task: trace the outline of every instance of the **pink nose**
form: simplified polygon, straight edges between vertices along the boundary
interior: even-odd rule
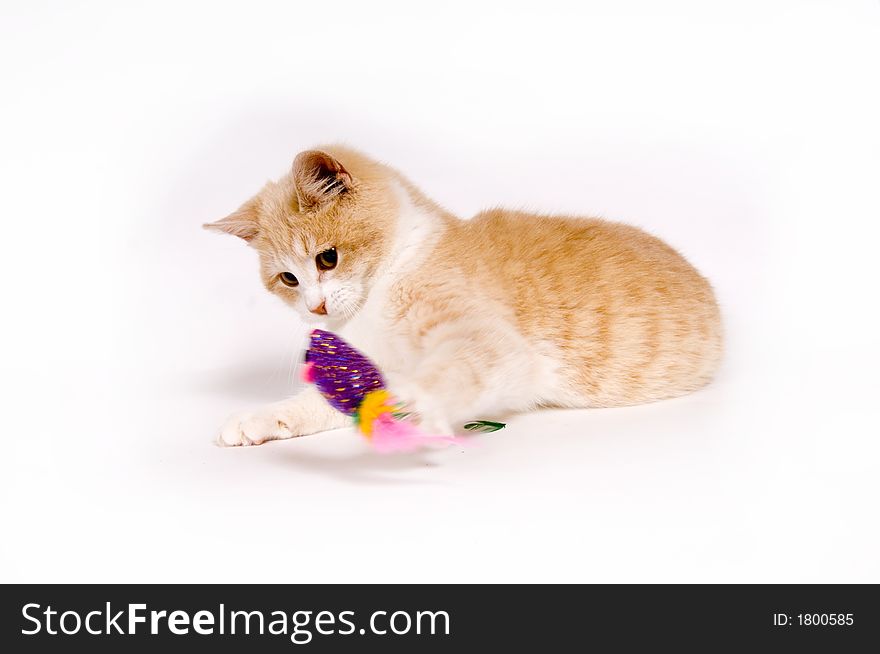
[[[327,315],[327,313],[325,305],[325,301],[322,301],[317,307],[309,309],[311,312],[318,315]]]

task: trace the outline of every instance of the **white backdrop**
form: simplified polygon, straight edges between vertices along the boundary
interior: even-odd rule
[[[647,2],[359,3],[253,2],[53,3],[3,2],[0,22],[3,324],[0,581],[612,581],[880,581],[877,299],[880,198],[880,4],[871,1]],[[348,430],[247,449],[217,449],[211,441],[226,414],[288,395],[302,324],[259,285],[255,255],[240,242],[204,232],[199,225],[232,211],[267,179],[284,173],[298,150],[326,141],[343,141],[397,166],[445,206],[465,217],[489,205],[600,215],[635,223],[669,240],[716,284],[728,330],[728,358],[715,385],[687,398],[629,409],[538,413],[520,417],[473,448],[384,458],[373,454]]]

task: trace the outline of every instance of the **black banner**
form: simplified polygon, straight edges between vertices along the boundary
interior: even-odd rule
[[[119,652],[135,647],[172,653],[206,645],[213,652],[373,651],[440,652],[480,647],[517,651],[574,651],[597,647],[621,650],[643,647],[707,652],[732,647],[772,647],[774,651],[856,651],[880,643],[880,599],[874,585],[218,585],[9,585],[2,587],[0,646],[4,652],[47,652],[81,648],[90,652]]]

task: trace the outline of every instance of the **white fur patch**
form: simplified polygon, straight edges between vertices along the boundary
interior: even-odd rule
[[[408,366],[408,353],[403,351],[401,344],[393,342],[389,337],[391,331],[388,317],[383,312],[388,304],[388,293],[396,281],[404,279],[410,270],[421,263],[433,247],[442,228],[438,217],[422,211],[415,205],[402,185],[395,181],[393,185],[398,201],[398,220],[389,261],[379,270],[368,297],[358,313],[339,330],[341,335],[366,353],[384,369],[399,369]]]

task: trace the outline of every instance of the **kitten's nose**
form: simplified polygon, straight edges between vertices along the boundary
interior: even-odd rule
[[[310,308],[310,312],[319,315],[327,315],[325,304],[325,300],[322,301],[318,306],[314,308]]]

